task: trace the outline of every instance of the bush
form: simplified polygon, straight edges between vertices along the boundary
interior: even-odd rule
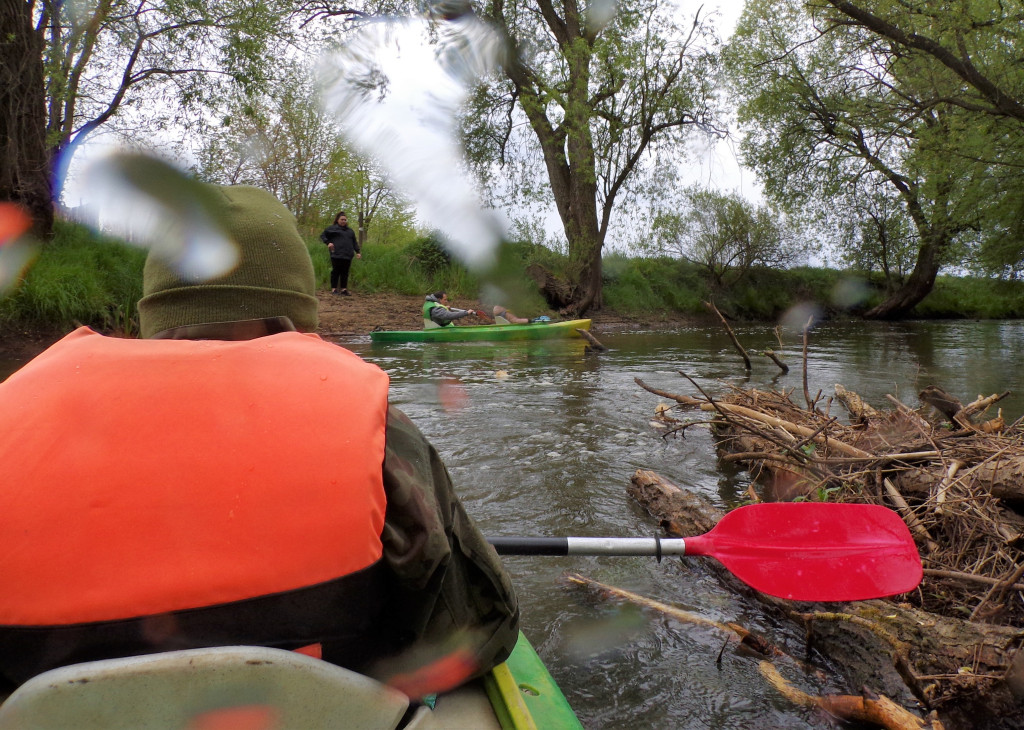
[[[452,260],[440,236],[436,232],[415,240],[405,248],[405,252],[414,265],[418,266],[424,273],[431,277],[452,266]]]

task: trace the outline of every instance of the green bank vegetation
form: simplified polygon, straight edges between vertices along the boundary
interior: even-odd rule
[[[705,315],[704,301],[713,300],[722,312],[737,319],[775,321],[794,306],[810,303],[822,317],[855,316],[883,300],[885,284],[878,275],[863,275],[824,268],[800,267],[783,270],[754,268],[724,288],[714,282],[705,269],[683,259],[661,256],[629,256],[614,254],[605,258],[604,283],[607,308],[626,316]],[[55,238],[43,248],[18,287],[0,300],[0,327],[6,333],[30,329],[65,330],[82,323],[107,332],[137,333],[136,303],[140,297],[145,250],[98,236],[81,226],[59,222]],[[351,285],[358,291],[418,295],[443,288],[459,299],[477,299],[485,282],[449,257],[434,236],[419,236],[402,243],[366,243],[362,260],[352,270]],[[1024,282],[973,277],[940,276],[932,293],[914,311],[920,318],[1024,318]],[[533,263],[553,271],[568,265],[568,257],[530,242],[511,243],[503,253],[500,269],[504,288],[523,292],[515,301],[520,310],[532,313],[551,312],[526,270]],[[330,266],[322,244],[312,235],[307,240],[320,288],[326,288]]]

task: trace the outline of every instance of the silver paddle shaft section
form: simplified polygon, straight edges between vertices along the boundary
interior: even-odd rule
[[[555,556],[576,555],[599,556],[653,556],[659,558],[668,555],[685,555],[685,539],[678,538],[593,537],[502,537],[488,539],[500,555],[542,555]]]

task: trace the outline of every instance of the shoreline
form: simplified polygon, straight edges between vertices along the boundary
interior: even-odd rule
[[[367,336],[374,328],[416,330],[422,327],[422,296],[397,294],[392,292],[354,293],[352,297],[341,297],[324,290],[317,292],[320,322],[316,332],[325,338]],[[640,316],[625,315],[606,308],[585,316],[592,318],[594,335],[634,327],[657,329],[668,329],[713,320],[667,312],[652,312]],[[0,360],[16,363],[26,363],[76,327],[71,327],[65,330],[41,327],[37,328],[20,328],[11,332],[4,332],[0,342]],[[456,306],[472,309],[483,309],[478,300],[457,301]],[[481,321],[476,318],[467,318],[473,325]],[[119,335],[106,330],[104,334]]]

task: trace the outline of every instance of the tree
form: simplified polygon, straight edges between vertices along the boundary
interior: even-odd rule
[[[948,79],[939,78],[877,36],[849,24],[836,23],[832,17],[818,18],[787,0],[750,2],[727,52],[730,80],[740,99],[740,120],[748,132],[743,145],[745,158],[760,173],[769,196],[792,211],[864,197],[882,183],[898,196],[914,226],[918,245],[915,264],[906,281],[866,315],[877,318],[902,316],[928,295],[943,264],[960,263],[958,243],[982,225],[983,192],[992,162],[969,151],[973,131],[965,110],[954,105],[937,103],[950,92]]]
[[[845,20],[884,38],[905,52],[927,56],[962,82],[944,101],[972,111],[1012,119],[1024,124],[1024,75],[1020,68],[1020,51],[1024,37],[1024,11],[1019,2],[988,2],[977,0],[923,0],[914,3],[913,12],[907,12],[906,4],[892,0],[822,0],[843,15]]]
[[[495,25],[508,43],[502,77],[493,80],[476,95],[469,126],[479,165],[500,162],[510,167],[517,162],[531,174],[538,155],[569,246],[568,300],[555,303],[579,314],[602,305],[601,255],[617,203],[636,193],[641,171],[658,155],[676,156],[689,129],[712,129],[714,92],[711,77],[716,64],[716,40],[704,17],[697,15],[684,28],[675,21],[676,6],[656,0],[620,4],[613,16],[609,11],[611,4],[594,2],[583,8],[574,0],[522,0],[515,2],[494,0],[484,3],[480,16]]]
[[[365,242],[370,227],[378,213],[396,213],[406,207],[378,166],[354,154],[343,144],[333,121],[322,109],[314,84],[304,68],[281,60],[282,72],[264,89],[249,93],[240,87],[227,101],[220,126],[207,132],[200,154],[199,174],[204,179],[225,184],[253,184],[271,191],[295,214],[301,227],[316,231],[342,207],[358,222],[360,243]]]
[[[263,78],[267,39],[285,33],[290,0],[98,0],[70,4],[55,0],[3,0],[0,20],[3,36],[2,72],[4,77],[3,129],[17,133],[19,142],[6,141],[0,199],[26,200],[42,233],[48,232],[52,221],[52,193],[49,179],[51,159],[66,169],[72,149],[89,134],[123,115],[126,109],[148,102],[141,115],[151,126],[161,111],[187,107],[202,101],[217,78],[254,85]],[[40,135],[44,139],[45,153],[37,150]],[[59,193],[60,177],[53,182]],[[45,186],[38,180],[47,174]]]
[[[782,221],[765,206],[756,206],[736,193],[725,193],[694,187],[685,191],[677,209],[656,214],[652,227],[653,233],[662,251],[687,259],[705,269],[715,284],[720,287],[741,281],[753,267],[783,267],[791,264],[799,251]]]
[[[658,155],[676,156],[687,129],[712,127],[713,117],[712,71],[716,61],[716,43],[705,17],[694,17],[685,29],[672,17],[676,7],[654,0],[623,4],[611,16],[608,3],[592,3],[585,9],[572,0],[557,3],[550,0],[492,1],[483,4],[479,15],[497,28],[508,44],[502,74],[480,89],[467,116],[472,149],[479,169],[495,163],[524,172],[516,194],[532,188],[553,198],[568,244],[569,265],[566,301],[554,302],[578,313],[601,306],[601,254],[616,205],[634,194],[641,171]],[[545,170],[544,186],[537,186],[537,165]]]
[[[891,187],[880,181],[873,189],[866,187],[858,191],[858,195],[839,204],[826,219],[833,229],[838,231],[841,243],[840,258],[846,265],[863,272],[881,272],[888,293],[894,293],[904,284],[914,267],[919,246],[913,225],[904,206]]]
[[[831,23],[857,26],[890,43],[895,52],[915,62],[935,76],[946,80],[941,93],[923,101],[929,104],[954,106],[970,118],[971,133],[961,154],[986,161],[990,167],[984,195],[986,224],[976,262],[984,272],[1016,275],[1024,265],[1024,161],[1024,69],[1019,60],[1024,41],[1024,10],[1019,2],[990,2],[983,0],[923,0],[914,3],[912,13],[904,3],[893,0],[819,0],[822,6],[833,10]]]
[[[385,173],[372,161],[356,159],[350,171],[347,188],[351,191],[346,194],[347,199],[354,199],[357,224],[357,235],[360,247],[366,242],[370,228],[380,213],[398,213],[404,210],[405,205],[391,186]],[[411,216],[403,216],[411,223]]]
[[[642,0],[627,4],[595,0],[584,8],[575,0],[486,0],[475,13],[499,33],[502,47],[500,71],[478,88],[463,118],[469,158],[484,182],[490,182],[496,202],[520,205],[528,198],[554,200],[568,243],[568,279],[551,288],[550,304],[578,313],[602,306],[602,250],[618,204],[638,199],[645,172],[665,158],[678,159],[686,134],[693,129],[714,130],[712,73],[717,64],[717,41],[705,17],[698,15],[682,28],[675,18],[678,8],[669,0]],[[434,22],[461,25],[473,11],[466,0],[438,0],[428,5]],[[362,11],[327,0],[310,0],[306,6],[311,17],[345,16],[360,19]],[[387,94],[386,82],[376,67],[365,66],[359,79],[376,93]],[[394,12],[395,2],[370,1],[365,4],[383,12]],[[470,52],[461,60],[465,67],[476,65],[472,39],[466,40]],[[435,38],[443,35],[443,26],[436,26]]]
[[[14,0],[0,0],[0,201],[11,201],[20,205],[31,215],[35,235],[46,237],[52,229],[53,221],[52,195],[50,188],[50,156],[46,139],[44,81],[41,38],[33,29],[33,4]]]

